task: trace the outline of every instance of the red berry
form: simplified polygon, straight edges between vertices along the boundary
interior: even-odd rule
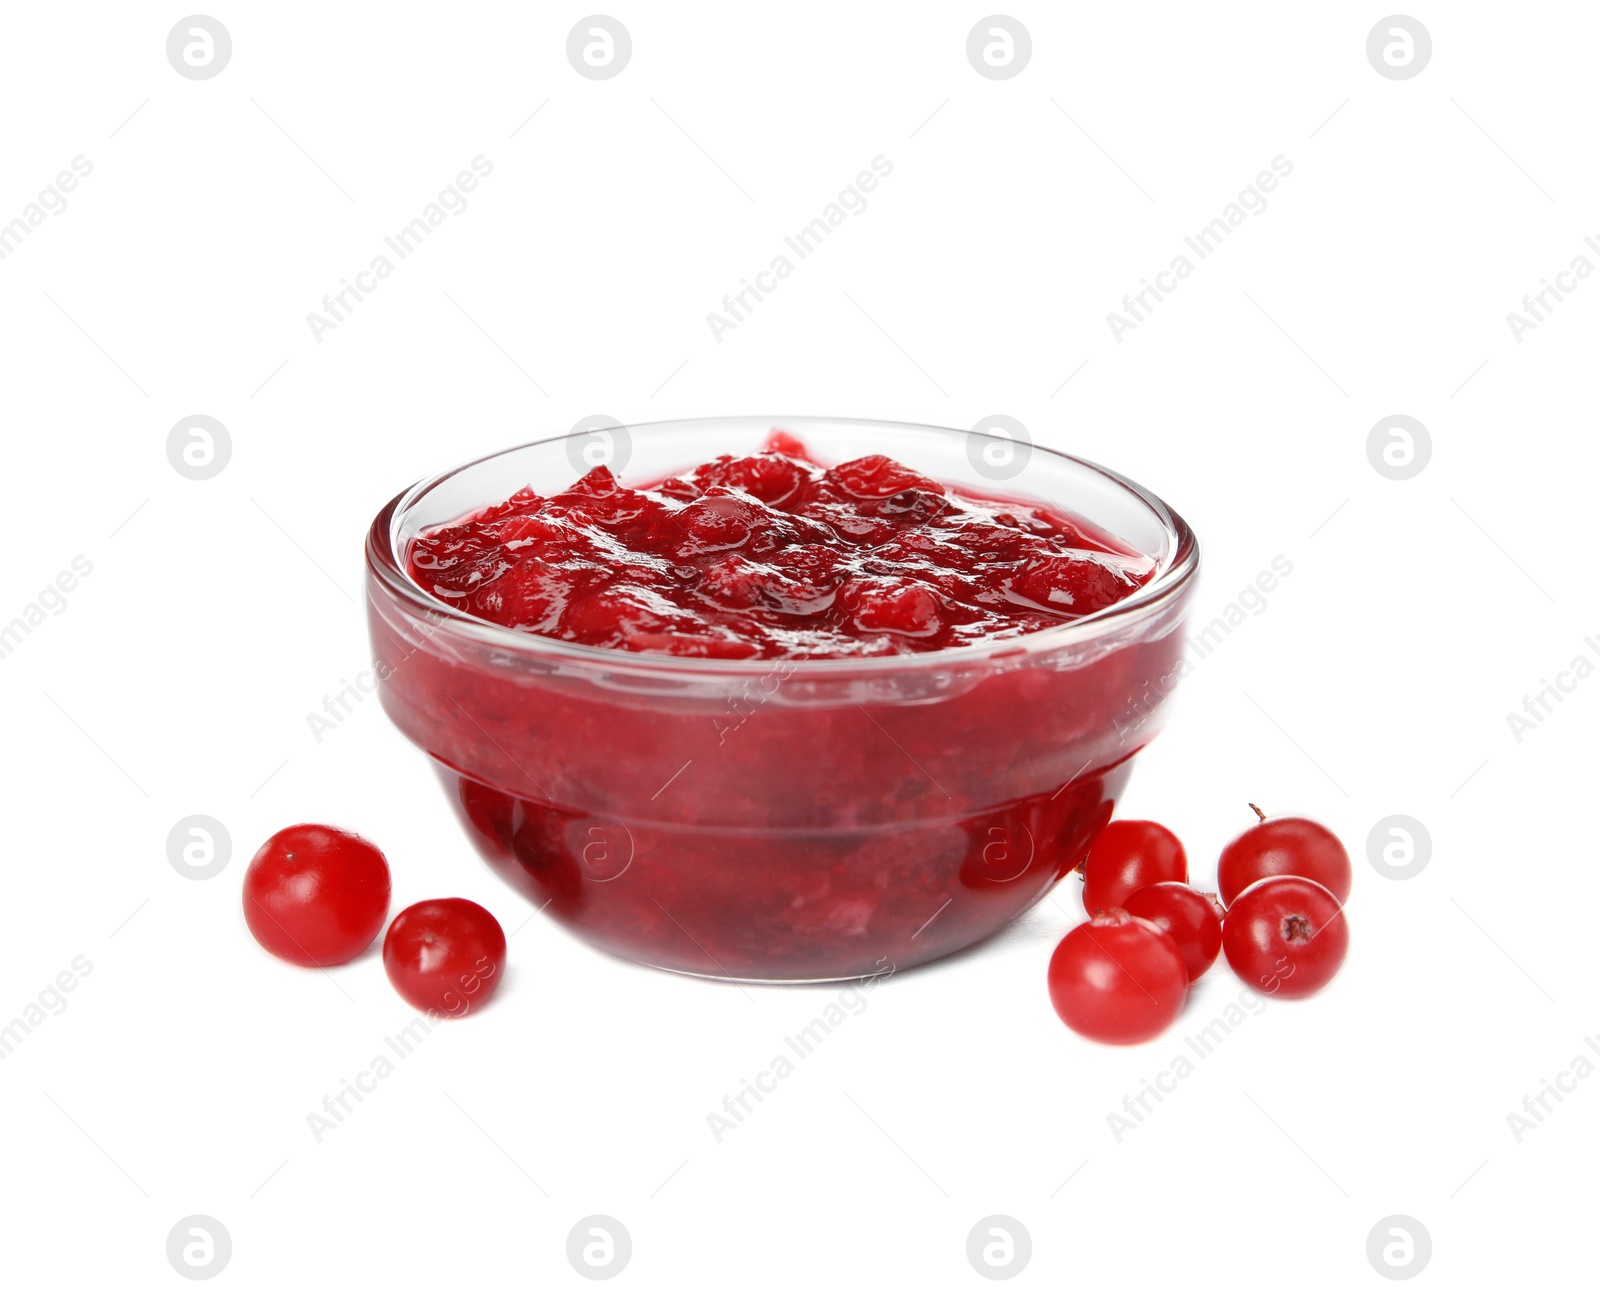
[[[849,494],[858,498],[873,499],[887,498],[909,489],[920,488],[942,493],[939,485],[926,477],[882,455],[869,455],[837,466],[827,471],[827,478]]]
[[[1012,578],[1011,590],[1032,603],[1050,610],[1085,615],[1098,611],[1126,597],[1139,588],[1139,582],[1130,577],[1124,567],[1108,556],[1081,551],[1072,557],[1052,554],[1032,559]]]
[[[938,592],[921,582],[911,581],[892,582],[861,579],[847,583],[839,593],[839,603],[853,613],[852,625],[865,632],[889,631],[914,636],[924,636],[936,633],[941,627]]]
[[[1138,888],[1164,881],[1187,882],[1187,856],[1180,841],[1170,830],[1155,822],[1139,820],[1112,821],[1096,838],[1082,867],[1084,906],[1090,914],[1118,906]]]
[[[1161,882],[1139,888],[1122,905],[1133,916],[1147,920],[1172,938],[1184,960],[1191,983],[1203,974],[1215,960],[1222,943],[1222,926],[1214,897],[1199,892],[1180,882]]]
[[[345,963],[364,952],[381,929],[390,901],[390,875],[384,855],[371,843],[354,833],[323,825],[303,824],[285,828],[268,839],[256,853],[244,874],[243,910],[249,930],[264,950],[300,966],[319,967]]]
[[[405,1001],[419,1010],[455,1017],[465,1016],[481,1007],[491,995],[504,969],[507,942],[500,924],[486,909],[467,899],[451,898],[419,902],[403,910],[391,924],[383,945],[383,962],[390,982]]]
[[[1246,888],[1228,909],[1223,925],[1223,947],[1228,963],[1242,979],[1265,994],[1287,999],[1304,998],[1325,986],[1342,965],[1348,948],[1348,928],[1339,900],[1326,887],[1305,878],[1281,876],[1264,879]]]
[[[810,462],[810,453],[805,445],[793,435],[778,429],[773,429],[762,448],[762,453],[780,453],[799,460]]]
[[[800,467],[778,454],[765,453],[759,455],[737,458],[723,456],[705,465],[693,474],[693,480],[703,489],[715,485],[735,487],[768,504],[778,503],[793,495],[805,479]]]
[[[1182,954],[1171,938],[1150,923],[1117,908],[1100,914],[1070,931],[1057,947],[1049,963],[1048,982],[1052,1003],[1059,1017],[1076,1032],[1101,1043],[1134,1044],[1154,1038],[1176,1018],[1187,998],[1189,978]]]
[[[1348,899],[1353,879],[1349,857],[1341,841],[1328,829],[1306,818],[1266,818],[1263,814],[1262,819],[1223,849],[1218,866],[1219,892],[1224,905],[1231,906],[1236,896],[1253,883],[1267,877],[1288,876],[1307,878],[1329,889],[1341,904]]]

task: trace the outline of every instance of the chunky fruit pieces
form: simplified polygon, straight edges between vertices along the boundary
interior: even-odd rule
[[[645,491],[626,488],[603,465],[548,499],[526,489],[455,524],[434,528],[412,542],[407,565],[416,583],[446,602],[495,623],[568,642],[633,651],[704,657],[829,658],[919,653],[1013,637],[1093,614],[1138,590],[1155,566],[1058,509],[955,492],[885,456],[869,455],[827,470],[810,460],[796,439],[776,432],[764,451],[745,457],[722,456]]]

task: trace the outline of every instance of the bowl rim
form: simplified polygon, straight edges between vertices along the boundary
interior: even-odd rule
[[[1174,603],[1194,580],[1199,564],[1199,541],[1189,524],[1156,494],[1130,478],[1093,461],[1030,441],[1030,454],[1047,454],[1096,473],[1142,502],[1166,530],[1173,548],[1164,566],[1133,595],[1076,621],[982,644],[895,656],[831,658],[693,658],[584,645],[504,627],[459,609],[427,592],[412,579],[397,548],[401,522],[421,497],[445,481],[480,464],[538,446],[569,441],[575,432],[540,437],[475,457],[417,481],[388,501],[374,518],[367,535],[368,602],[372,601],[371,580],[438,627],[443,625],[487,647],[530,657],[556,659],[642,674],[759,677],[781,670],[786,678],[933,672],[948,667],[1038,655],[1108,637]],[[1008,439],[975,431],[907,421],[837,416],[751,414],[706,416],[611,425],[595,429],[666,434],[673,430],[765,422],[775,429],[798,424],[890,428],[960,437],[984,436],[999,442]]]

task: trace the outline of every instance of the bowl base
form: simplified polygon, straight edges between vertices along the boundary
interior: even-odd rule
[[[945,957],[990,937],[1036,903],[1082,860],[1095,836],[1109,820],[1128,777],[1131,756],[1063,787],[976,814],[865,827],[789,830],[616,820],[512,796],[434,762],[458,815],[480,853],[503,879],[575,934],[610,954],[660,970],[734,983],[809,984],[871,979]]]

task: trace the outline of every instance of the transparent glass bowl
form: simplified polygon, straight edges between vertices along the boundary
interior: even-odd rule
[[[853,978],[924,963],[986,938],[1036,902],[1081,859],[1124,788],[1133,756],[1156,731],[1182,652],[1181,626],[1199,559],[1189,526],[1151,493],[1110,471],[1060,453],[974,433],[902,424],[828,419],[751,417],[692,420],[562,436],[510,449],[424,480],[390,501],[373,521],[366,546],[369,623],[383,706],[399,729],[429,756],[468,834],[489,863],[556,919],[601,949],[652,966],[714,978],[790,982]],[[1054,502],[1157,560],[1156,575],[1131,598],[1072,624],[988,645],[904,657],[811,661],[684,659],[581,646],[507,629],[453,609],[417,587],[404,567],[411,538],[527,487],[552,495],[604,457],[627,485],[648,485],[723,453],[753,454],[775,427],[799,437],[825,465],[880,452],[949,485],[983,495]]]

